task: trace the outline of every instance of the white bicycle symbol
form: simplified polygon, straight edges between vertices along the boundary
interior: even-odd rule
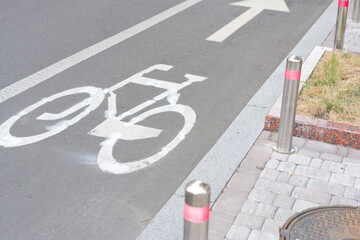
[[[63,131],[80,120],[99,107],[107,94],[108,106],[105,120],[87,134],[106,138],[102,145],[97,158],[97,163],[100,169],[106,172],[117,174],[123,174],[132,172],[141,169],[154,163],[171,151],[181,142],[194,126],[196,119],[196,115],[193,109],[189,106],[176,103],[179,97],[178,91],[188,86],[194,82],[201,82],[208,78],[189,74],[185,74],[186,81],[182,83],[176,83],[145,77],[143,75],[152,71],[157,70],[166,71],[170,70],[173,66],[162,64],[158,64],[150,67],[142,71],[107,89],[103,89],[91,86],[82,87],[70,89],[53,95],[42,100],[28,107],[4,122],[0,127],[0,146],[9,147],[16,147],[38,142],[57,134]],[[184,125],[178,135],[173,139],[159,152],[149,157],[132,162],[121,163],[113,157],[113,150],[114,146],[119,139],[132,141],[133,140],[153,138],[158,137],[162,130],[143,126],[136,124],[149,117],[164,112],[175,112],[181,114],[184,118]],[[60,120],[83,109],[85,109],[69,120],[62,121],[54,126],[47,127],[47,132],[31,136],[23,137],[19,137],[13,136],[10,132],[11,128],[19,119],[45,104],[53,101],[62,97],[85,93],[90,96],[86,99],[74,105],[60,113],[43,113],[35,119],[40,120]],[[130,83],[132,83],[164,89],[166,91],[147,101],[117,116],[116,99],[116,95],[114,91]],[[121,121],[125,118],[131,116],[165,98],[167,98],[169,104],[151,109],[140,114],[134,117],[128,122]]]

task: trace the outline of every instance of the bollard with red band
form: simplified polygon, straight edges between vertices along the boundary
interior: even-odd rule
[[[297,56],[289,56],[287,59],[285,74],[284,86],[282,100],[279,128],[278,141],[277,146],[273,148],[278,152],[290,154],[296,150],[292,146],[292,141],[294,125],[296,113],[296,109],[301,73],[302,59]]]
[[[348,7],[349,3],[349,1],[347,0],[339,0],[338,6],[341,7]]]
[[[207,240],[208,236],[208,226],[210,210],[210,186],[203,182],[198,180],[194,180],[187,185],[185,191],[184,221],[184,240]]]
[[[344,42],[344,38],[346,26],[346,22],[348,9],[349,1],[347,0],[339,0],[338,5],[337,21],[336,26],[335,35],[334,46],[334,50],[342,50],[343,48]]]

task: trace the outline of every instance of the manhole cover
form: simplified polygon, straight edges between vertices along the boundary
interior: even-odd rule
[[[360,240],[360,208],[345,206],[332,206],[330,207],[321,207],[309,209],[304,211],[289,219],[280,231],[281,240]]]

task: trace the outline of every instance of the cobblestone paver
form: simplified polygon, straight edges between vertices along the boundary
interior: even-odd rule
[[[344,49],[355,52],[360,52],[360,40],[359,42],[360,36],[360,23],[355,23],[350,19],[348,19],[347,28],[345,32],[345,38],[344,45]]]
[[[356,52],[360,52],[360,23],[356,23],[352,21],[353,1],[350,1],[350,4],[348,10],[347,20],[347,24],[345,32],[344,43],[343,50],[345,51]],[[334,28],[329,35],[325,41],[324,40],[323,46],[332,48],[334,45],[335,26]]]
[[[340,205],[358,206],[360,199],[360,151],[333,145],[306,140],[298,152],[290,155],[277,153],[273,150],[269,141],[275,142],[269,133],[263,132],[260,139],[261,143],[255,142],[256,149],[248,153],[246,164],[241,164],[237,171],[229,182],[223,193],[213,207],[214,217],[210,221],[209,240],[225,239],[229,240],[248,239],[279,239],[279,229],[293,215],[306,209],[319,206]],[[259,161],[255,158],[260,158],[264,167],[259,167]]]

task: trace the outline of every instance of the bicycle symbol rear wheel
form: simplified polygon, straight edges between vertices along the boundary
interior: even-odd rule
[[[37,142],[43,140],[59,133],[63,131],[68,127],[76,123],[80,120],[86,116],[100,105],[104,98],[104,94],[102,88],[90,87],[80,87],[71,89],[55,94],[40,101],[28,107],[6,121],[0,125],[0,145],[7,147],[14,147],[21,146]],[[90,97],[78,103],[66,110],[62,112],[57,114],[45,113],[36,118],[39,120],[56,120],[61,119],[80,110],[80,109],[84,108],[84,110],[69,120],[63,121],[58,126],[51,128],[46,132],[31,136],[27,136],[21,137],[14,136],[10,133],[11,129],[16,122],[21,118],[29,114],[29,113],[46,104],[62,97],[78,94],[82,94],[87,93]]]

